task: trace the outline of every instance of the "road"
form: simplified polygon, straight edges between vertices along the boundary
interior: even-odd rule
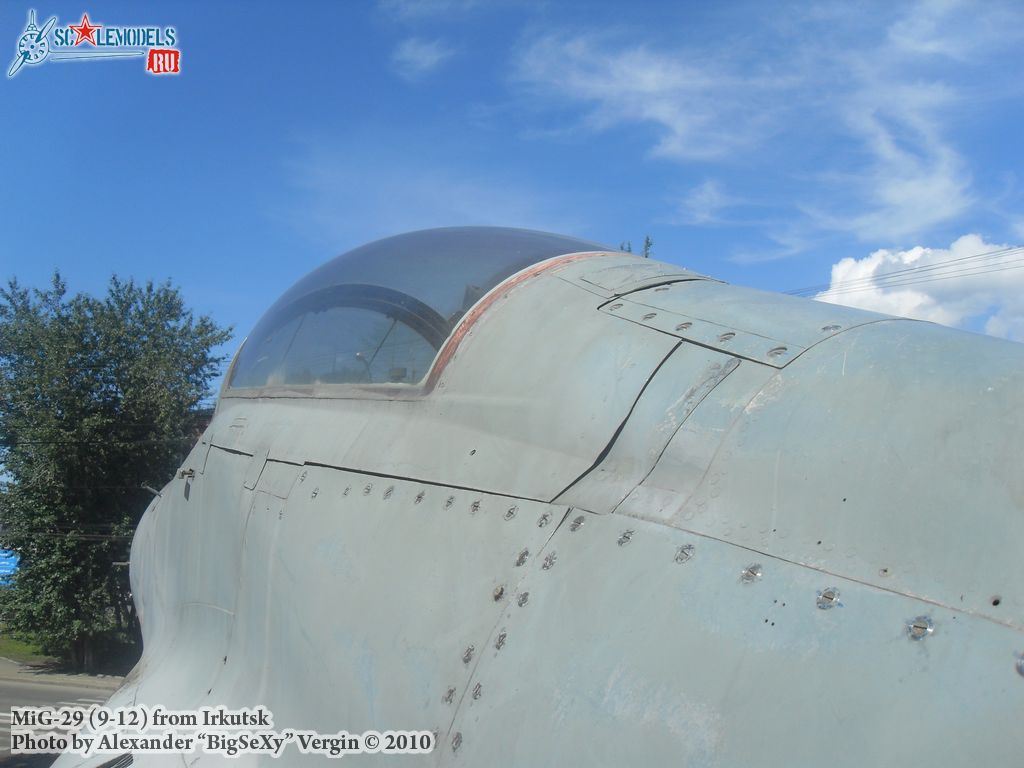
[[[0,657],[0,768],[35,768],[49,765],[54,757],[34,756],[11,756],[10,751],[11,706],[87,706],[104,702],[120,684],[121,679],[116,677],[93,677],[82,675],[63,675],[27,669]]]

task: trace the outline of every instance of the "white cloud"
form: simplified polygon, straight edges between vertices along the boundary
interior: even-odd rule
[[[773,82],[735,74],[703,58],[682,52],[662,53],[641,45],[619,49],[611,39],[596,36],[543,34],[520,53],[515,76],[539,95],[561,101],[567,98],[588,105],[585,123],[595,131],[626,123],[651,123],[659,129],[653,154],[679,160],[718,158],[755,140],[768,113],[767,102],[756,94],[772,90]],[[760,100],[762,111],[752,110],[751,99]]]
[[[950,326],[979,328],[992,335],[1024,342],[1024,250],[1008,250],[1011,246],[986,242],[980,235],[970,234],[958,238],[948,249],[930,248],[919,246],[906,250],[880,249],[861,259],[844,258],[832,266],[830,288],[814,297],[820,300],[900,316],[931,321]]]
[[[931,65],[935,52],[951,49],[942,37],[956,21],[947,13],[938,14],[934,6],[922,3],[892,24],[883,42],[854,47],[838,55],[828,77],[838,90],[833,109],[847,133],[860,143],[860,151],[855,157],[856,171],[822,177],[841,201],[828,214],[807,205],[804,209],[825,228],[850,232],[865,241],[906,241],[961,215],[974,203],[969,167],[944,130],[947,119],[967,97],[944,78],[945,71]]]
[[[865,10],[825,4],[797,17],[755,10],[749,28],[712,46],[688,37],[676,45],[627,43],[622,33],[585,34],[544,30],[519,51],[514,77],[554,115],[566,115],[566,104],[583,118],[573,121],[577,130],[601,131],[631,125],[654,130],[651,154],[679,162],[716,161],[801,185],[788,213],[799,223],[796,239],[813,245],[825,233],[849,234],[871,243],[913,242],[960,221],[986,201],[975,185],[967,146],[957,142],[966,120],[975,119],[984,105],[1021,89],[1004,62],[1024,29],[1019,6],[935,2]],[[701,215],[699,198],[684,202],[683,223],[717,224],[714,214]],[[778,210],[779,199],[765,191],[763,205]],[[759,202],[745,191],[748,206]]]
[[[444,61],[452,56],[454,51],[438,40],[425,40],[418,38],[409,38],[400,43],[392,55],[392,63],[399,75],[410,80],[416,79],[432,72]]]
[[[956,63],[963,63],[997,45],[1001,46],[1019,40],[1021,32],[1020,28],[1019,3],[991,1],[984,3],[983,13],[977,4],[963,0],[922,0],[910,6],[908,14],[891,25],[887,31],[888,42],[893,48],[910,53],[945,58]]]
[[[738,200],[727,193],[721,183],[714,179],[708,179],[691,190],[678,201],[678,214],[674,220],[678,223],[693,225],[709,225],[723,223],[721,215],[724,210],[737,204]]]
[[[994,2],[982,6],[957,0],[939,0],[898,6],[900,13],[887,24],[882,39],[861,41],[836,54],[836,66],[827,70],[830,83],[838,92],[835,109],[850,136],[860,142],[862,152],[848,177],[838,176],[829,188],[841,197],[844,184],[849,190],[848,199],[833,206],[830,216],[816,212],[818,222],[833,230],[848,231],[865,241],[905,242],[920,238],[940,226],[963,219],[980,201],[966,153],[970,145],[961,145],[953,138],[968,116],[976,118],[986,102],[1015,95],[1020,86],[1005,68],[1005,57],[1013,51],[1022,34],[1020,7]]]

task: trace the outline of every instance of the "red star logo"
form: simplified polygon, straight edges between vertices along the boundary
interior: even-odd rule
[[[83,13],[83,18],[79,26],[72,25],[68,25],[70,29],[75,30],[77,37],[74,44],[76,46],[86,41],[96,46],[95,31],[103,26],[101,25],[91,25],[87,13]]]

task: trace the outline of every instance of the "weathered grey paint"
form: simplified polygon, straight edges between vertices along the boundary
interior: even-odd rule
[[[861,326],[812,348],[750,397],[713,402],[716,407],[698,410],[674,437],[663,460],[617,511],[694,531],[814,568],[975,613],[1018,628],[1024,627],[1024,563],[1018,543],[1024,539],[1024,476],[1019,465],[1024,439],[1024,347],[922,323],[898,320]],[[715,445],[715,453],[705,465],[707,443]],[[698,455],[699,467],[678,472]]]
[[[144,658],[113,701],[186,708],[210,704],[270,707],[280,726],[322,730],[436,729],[440,746],[429,758],[395,758],[406,765],[670,765],[715,766],[1015,765],[1024,753],[1024,679],[1014,667],[1024,647],[1022,435],[1024,431],[1024,347],[933,326],[727,286],[657,262],[611,253],[563,264],[496,292],[433,387],[329,387],[303,392],[225,393],[210,428],[182,467],[195,475],[174,479],[145,514],[133,546],[132,579],[146,637]],[[932,622],[932,632],[915,641],[908,626],[919,616]],[[285,764],[314,762],[291,751]]]
[[[480,683],[483,695],[461,707],[452,729],[464,737],[453,765],[791,766],[1018,765],[1021,757],[1021,681],[1012,668],[1021,633],[993,622],[765,556],[726,542],[647,522],[610,515],[592,517],[574,533],[563,524],[547,546],[559,554],[555,567],[543,572],[536,562],[518,589],[531,593],[526,607],[509,606],[499,624],[508,637],[502,651],[487,650],[470,683]],[[923,612],[934,618],[934,634],[919,642],[909,639],[905,623]],[[838,586],[842,605],[826,612],[815,605],[818,591]],[[761,578],[743,584],[740,573],[753,563],[761,564]],[[680,547],[693,544],[694,556],[682,564],[675,562]],[[634,531],[627,544],[618,544],[625,530]]]

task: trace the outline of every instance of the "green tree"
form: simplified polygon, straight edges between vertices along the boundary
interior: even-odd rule
[[[640,255],[644,258],[650,258],[652,253],[654,242],[652,238],[649,235],[645,235],[641,253]],[[620,244],[620,251],[632,253],[632,246],[631,241],[622,241]]]
[[[62,656],[79,668],[93,670],[105,655],[138,644],[138,630],[129,588],[127,561],[133,532],[152,495],[146,488],[164,485],[198,436],[202,404],[224,359],[212,350],[231,336],[206,316],[195,318],[171,284],[141,286],[112,277],[106,297],[68,296],[64,282],[56,273],[48,290],[26,290],[13,279],[0,294],[0,547],[18,552],[21,565],[10,586],[0,590],[0,614],[8,627],[35,640],[49,653]]]

